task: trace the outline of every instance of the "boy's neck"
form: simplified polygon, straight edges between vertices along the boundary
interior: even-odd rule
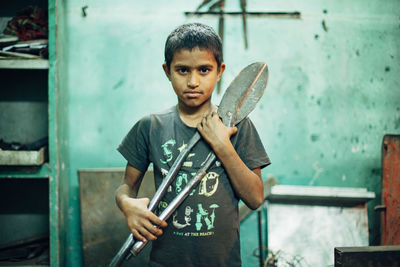
[[[217,110],[217,107],[210,102],[209,102],[204,105],[197,107],[189,107],[181,105],[178,103],[177,107],[179,115],[182,121],[187,125],[191,127],[196,127],[198,123],[200,123],[203,118],[203,116]]]

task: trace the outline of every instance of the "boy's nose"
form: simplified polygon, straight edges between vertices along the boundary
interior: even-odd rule
[[[199,76],[196,72],[192,72],[189,77],[188,81],[188,85],[190,88],[194,88],[199,86]]]

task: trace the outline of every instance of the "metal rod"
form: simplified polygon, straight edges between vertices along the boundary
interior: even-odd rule
[[[246,50],[248,48],[247,31],[247,23],[246,19],[247,15],[246,6],[247,5],[246,0],[240,0],[240,4],[242,12],[242,21],[243,31],[244,45]]]
[[[179,206],[187,197],[193,189],[195,189],[205,175],[208,169],[215,163],[216,159],[216,155],[212,152],[210,152],[207,160],[203,166],[189,182],[184,188],[172,201],[167,207],[160,215],[159,218],[162,220],[167,220]],[[146,246],[147,242],[138,241],[132,246],[131,252],[134,256],[138,255],[142,249]]]
[[[260,267],[263,267],[264,265],[264,260],[263,249],[262,238],[261,215],[261,209],[258,209],[257,213],[258,221],[258,232],[259,250],[259,259]]]
[[[124,261],[130,257],[130,249],[134,243],[135,241],[135,240],[132,234],[130,234],[125,242],[116,255],[112,260],[108,267],[116,267],[121,266]]]
[[[174,180],[188,154],[190,151],[201,138],[199,132],[196,132],[190,140],[186,147],[182,151],[178,156],[174,163],[171,167],[167,175],[163,180],[161,184],[152,199],[149,205],[148,209],[153,212],[155,211],[157,206],[162,198],[165,194],[169,186]]]
[[[285,18],[300,19],[301,17],[301,13],[297,11],[293,11],[295,12],[245,12],[246,17],[264,17],[281,18]],[[187,16],[219,16],[223,15],[225,17],[233,16],[234,17],[239,16],[243,16],[243,12],[229,12],[209,11],[205,11],[203,12],[185,12],[183,13]]]

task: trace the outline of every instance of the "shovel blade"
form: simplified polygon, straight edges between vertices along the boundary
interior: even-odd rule
[[[257,62],[249,65],[240,72],[231,83],[224,94],[218,109],[218,114],[225,125],[236,125],[243,119],[248,116],[255,107],[257,103],[262,96],[267,86],[269,74],[267,65],[263,62]]]

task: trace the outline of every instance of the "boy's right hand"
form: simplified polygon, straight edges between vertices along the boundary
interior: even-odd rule
[[[126,197],[123,202],[123,212],[126,218],[128,226],[134,237],[138,240],[145,242],[152,240],[156,240],[158,236],[162,235],[163,231],[159,227],[165,228],[168,224],[166,222],[158,218],[155,214],[148,210],[148,206],[150,201],[149,198],[134,198]]]

